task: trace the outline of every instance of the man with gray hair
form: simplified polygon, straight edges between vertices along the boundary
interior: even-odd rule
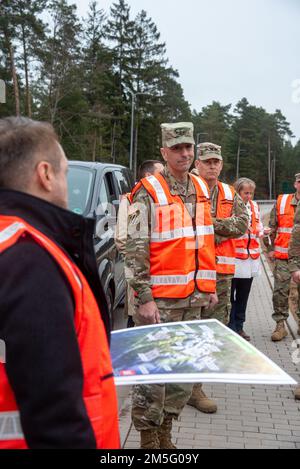
[[[221,147],[213,143],[206,142],[198,145],[194,174],[203,178],[206,182],[209,188],[211,200],[211,213],[214,226],[215,236],[217,283],[217,293],[219,302],[214,308],[206,312],[206,319],[215,318],[227,326],[229,322],[230,308],[231,281],[235,273],[235,246],[234,239],[238,238],[245,234],[248,228],[249,220],[247,209],[242,200],[236,193],[233,187],[218,180],[223,169],[223,159]],[[192,395],[188,403],[202,412],[213,413],[217,411],[217,405],[211,400],[208,401],[203,399],[203,392],[201,383],[194,386]]]

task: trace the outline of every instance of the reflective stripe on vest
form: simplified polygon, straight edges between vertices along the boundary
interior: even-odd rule
[[[230,186],[224,183],[220,183],[223,188],[224,193],[225,195],[225,199],[227,200],[232,201],[234,200],[234,196],[232,192],[232,190]]]
[[[236,251],[237,254],[243,254],[248,256],[249,254],[251,255],[255,255],[260,254],[260,250],[259,248],[257,249],[245,249],[237,248]]]
[[[0,233],[0,243],[4,243],[14,236],[19,230],[25,229],[25,225],[24,224],[19,222],[16,222],[6,228],[2,231]]]
[[[294,225],[295,209],[296,208],[292,203],[294,195],[289,194],[279,196],[276,207],[278,229],[277,227],[277,235],[275,241],[275,259],[286,260],[288,259],[289,246]]]
[[[59,266],[68,283],[73,294],[75,307],[74,318],[74,323],[81,359],[83,374],[83,390],[82,397],[91,426],[94,432],[96,443],[98,449],[119,449],[118,410],[116,391],[113,379],[113,373],[106,333],[98,306],[93,294],[84,276],[79,269],[57,244],[45,235],[24,221],[16,217],[0,216],[0,253],[12,247],[23,234],[27,234],[47,252]],[[0,404],[0,426],[1,432],[0,449],[22,449],[27,447],[22,432],[20,424],[19,411],[14,394],[6,373],[5,365],[0,364],[0,381],[1,385]],[[11,424],[11,431],[7,428]]]
[[[184,238],[185,237],[192,237],[196,234],[193,227],[186,227],[178,229],[175,230],[156,233],[152,233],[151,238],[151,243],[160,242],[167,242],[171,240]],[[214,235],[214,229],[213,225],[209,226],[197,226],[196,228],[197,236],[205,236]]]
[[[235,257],[233,258],[231,257],[227,257],[217,256],[217,265],[226,265],[235,266]]]
[[[214,293],[216,288],[214,232],[210,211],[207,184],[200,178],[190,175],[197,193],[195,221],[190,214],[180,197],[172,195],[167,182],[161,174],[141,180],[141,184],[146,190],[156,204],[152,206],[155,220],[152,225],[150,248],[150,273],[153,298],[188,298],[196,289],[204,293]]]
[[[216,281],[216,271],[198,271],[196,276],[195,270],[187,275],[175,276],[152,276],[151,281],[152,285],[186,285],[193,281],[194,281],[195,277],[200,280],[209,280]]]
[[[293,228],[279,228],[277,231],[277,233],[282,234],[292,234],[293,230]]]
[[[0,441],[20,440],[24,440],[24,434],[23,434],[20,420],[20,416],[19,412],[0,412]]]
[[[197,178],[197,182],[200,184],[202,191],[204,195],[207,199],[210,199],[210,195],[209,194],[208,189],[205,182],[198,176],[193,175],[195,176],[192,177]]]
[[[236,262],[235,261],[236,254],[235,251],[235,241],[230,239],[222,242],[216,246],[217,273],[223,275],[234,275]],[[218,182],[218,190],[219,192],[217,202],[217,218],[223,219],[232,217],[233,211],[233,205],[235,194],[235,190],[230,186],[224,183]]]
[[[160,206],[164,206],[169,205],[168,202],[165,192],[159,180],[154,176],[151,176],[147,178],[148,183],[152,186],[155,192]]]
[[[288,255],[289,251],[289,248],[282,248],[278,246],[275,247],[275,252]]]
[[[245,240],[249,241],[249,238],[253,240],[257,240],[257,236],[253,234],[247,235],[249,234],[246,234],[241,237],[237,239],[240,240]]]
[[[286,210],[286,205],[287,207],[288,200],[290,196],[288,195],[283,195],[282,198],[280,205],[280,208],[279,215],[284,215]]]

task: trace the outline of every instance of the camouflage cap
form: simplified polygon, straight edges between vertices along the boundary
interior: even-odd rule
[[[182,122],[182,123],[169,124],[167,123],[161,124],[162,136],[162,146],[165,147],[170,148],[176,145],[185,143],[190,144],[195,144],[193,133],[194,129],[193,123]]]
[[[297,183],[298,182],[300,181],[300,173],[299,173],[295,175],[295,179]]]
[[[210,159],[217,159],[223,161],[223,158],[221,152],[222,147],[215,144],[206,142],[207,143],[200,143],[197,147],[197,155],[198,159],[202,161],[206,161]]]

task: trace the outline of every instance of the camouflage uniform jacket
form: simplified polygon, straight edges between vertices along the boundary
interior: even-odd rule
[[[120,203],[115,232],[115,242],[117,249],[121,254],[125,256],[126,252],[127,233],[128,231],[127,227],[129,202],[127,197],[123,197]]]
[[[134,197],[134,203],[129,207],[128,222],[128,231],[125,262],[128,269],[132,271],[132,277],[129,281],[130,286],[134,289],[137,294],[137,306],[154,300],[153,299],[150,276],[150,240],[152,228],[154,222],[151,218],[153,202],[152,198],[144,188],[141,188]],[[196,210],[196,190],[189,176],[187,183],[179,183],[166,168],[163,174],[168,184],[172,195],[176,196],[180,196],[189,211],[190,215],[194,218]],[[155,300],[159,309],[176,309],[207,306],[209,299],[209,295],[195,291],[188,299],[157,299]]]
[[[278,224],[277,211],[277,203],[276,203],[273,208],[270,217],[269,227],[270,227],[272,231],[268,237],[264,237],[263,240],[268,252],[271,252],[275,250],[275,242],[277,235]],[[299,201],[298,200],[295,194],[292,200],[291,205],[297,207]]]
[[[289,266],[290,272],[300,271],[300,202],[296,205],[298,205],[295,216],[295,224],[290,245],[289,252],[290,261],[289,262]],[[294,201],[295,203],[296,201],[296,195]]]

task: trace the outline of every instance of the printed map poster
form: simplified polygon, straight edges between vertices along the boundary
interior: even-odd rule
[[[116,385],[125,385],[164,383],[195,383],[199,382],[220,383],[266,384],[275,385],[295,385],[295,381],[268,358],[260,352],[256,348],[216,320],[196,321],[165,324],[129,329],[113,332],[112,337],[111,351]]]

